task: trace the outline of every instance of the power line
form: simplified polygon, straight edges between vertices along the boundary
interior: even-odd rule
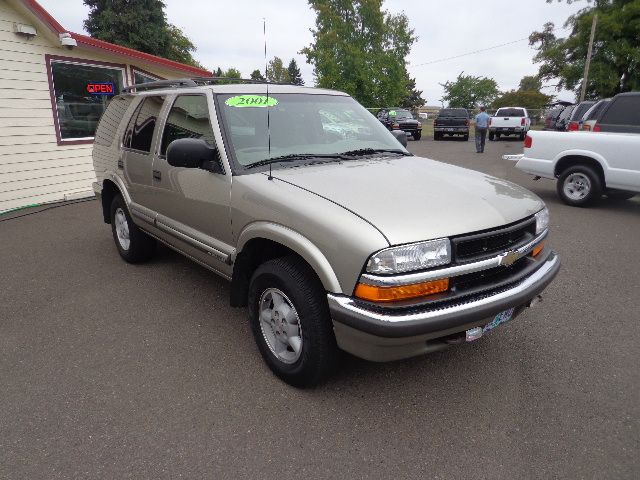
[[[461,54],[455,56],[443,58],[414,65],[412,66],[415,67],[434,64],[471,55],[488,51],[510,45],[524,41],[529,39],[529,36],[522,38],[508,42],[497,45],[492,46],[485,48],[472,51]],[[562,30],[567,29],[567,27],[556,27],[552,30]]]

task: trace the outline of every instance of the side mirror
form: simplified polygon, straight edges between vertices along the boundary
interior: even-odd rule
[[[401,130],[392,130],[391,132],[393,136],[397,139],[402,146],[406,148],[408,143],[407,140],[407,136],[405,132]]]
[[[196,168],[201,168],[216,173],[225,173],[219,161],[218,153],[216,148],[211,146],[203,139],[184,138],[175,140],[168,145],[166,156],[168,164],[175,167]]]

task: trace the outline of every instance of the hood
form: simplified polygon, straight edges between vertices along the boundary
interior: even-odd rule
[[[527,190],[513,183],[477,172],[428,159],[413,156],[407,157],[382,159],[378,158],[288,168],[272,172],[274,177],[316,194],[340,205],[373,224],[393,245],[469,233],[500,226],[520,220],[539,211],[545,205],[539,198]]]

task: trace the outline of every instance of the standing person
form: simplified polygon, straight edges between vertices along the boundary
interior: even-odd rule
[[[477,153],[484,153],[485,142],[489,123],[490,116],[486,112],[486,107],[482,106],[480,109],[480,113],[475,116],[475,139],[476,149]]]

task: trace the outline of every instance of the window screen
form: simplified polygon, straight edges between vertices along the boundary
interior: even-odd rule
[[[603,116],[599,123],[603,124],[626,125],[640,125],[640,95],[636,96],[626,96],[618,97],[610,106]]]
[[[172,107],[168,116],[163,135],[161,147],[161,154],[164,155],[170,143],[175,140],[183,138],[192,138],[203,139],[212,146],[215,144],[213,132],[209,119],[209,114],[207,100],[205,96],[201,95],[184,95],[178,96]]]
[[[151,96],[145,98],[134,113],[125,133],[124,146],[133,149],[145,152],[150,152],[155,127],[165,96]]]

